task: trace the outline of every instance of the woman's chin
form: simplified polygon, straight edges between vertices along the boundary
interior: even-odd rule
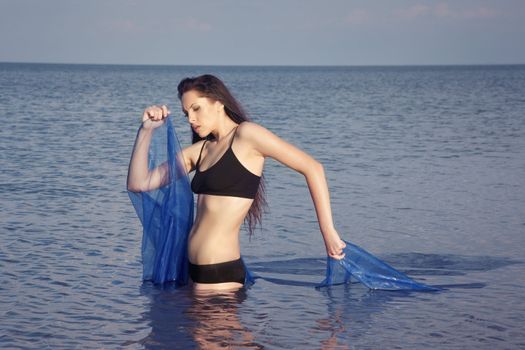
[[[208,132],[203,132],[199,130],[197,133],[201,139],[202,137],[203,139],[208,137],[210,133]]]
[[[193,132],[195,133],[201,137],[202,137],[201,134],[200,130],[202,129],[199,127],[195,127],[197,128],[192,128]]]

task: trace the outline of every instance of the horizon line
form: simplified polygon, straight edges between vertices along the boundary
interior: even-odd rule
[[[46,62],[24,61],[0,61],[0,64],[31,64],[54,65],[75,65],[108,66],[135,66],[180,67],[306,67],[388,67],[429,67],[452,66],[514,66],[525,65],[525,63],[441,63],[391,64],[171,64],[149,63],[98,63],[76,62]]]

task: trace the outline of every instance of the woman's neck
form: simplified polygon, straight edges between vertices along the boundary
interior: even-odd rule
[[[232,131],[239,125],[230,119],[230,118],[226,117],[227,120],[225,120],[221,123],[219,125],[212,133],[216,140],[219,142],[225,137],[229,136]]]

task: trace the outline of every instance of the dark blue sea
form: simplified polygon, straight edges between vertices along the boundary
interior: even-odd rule
[[[0,74],[0,349],[425,349],[525,349],[525,66],[288,67],[61,65],[1,63]],[[419,281],[446,289],[435,293],[370,291],[358,283],[317,290],[313,287],[323,279],[326,255],[309,193],[302,176],[269,159],[265,169],[269,207],[261,228],[250,241],[244,230],[241,250],[250,269],[261,277],[251,288],[229,296],[196,297],[191,291],[141,281],[141,228],[124,187],[130,154],[143,109],[150,104],[169,104],[183,146],[190,143],[190,131],[175,94],[179,79],[204,73],[217,74],[228,84],[254,120],[323,162],[331,192],[334,219],[339,233]]]

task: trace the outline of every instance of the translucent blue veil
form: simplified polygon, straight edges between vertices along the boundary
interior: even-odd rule
[[[165,164],[168,171],[167,182],[163,187],[146,192],[134,192],[128,191],[130,198],[143,227],[142,247],[143,279],[150,280],[155,283],[174,282],[181,285],[187,284],[188,278],[187,239],[193,223],[193,197],[182,157],[181,148],[173,127],[171,118],[168,117],[162,125],[154,130],[148,154],[148,166],[150,170]]]
[[[162,165],[168,168],[168,176],[163,187],[146,192],[128,192],[131,200],[143,227],[142,249],[143,279],[156,283],[173,282],[181,286],[188,283],[188,266],[187,247],[188,235],[192,227],[194,202],[189,180],[185,170],[180,144],[177,137],[170,116],[162,125],[154,130],[148,154],[148,166],[150,170]],[[353,278],[371,289],[394,290],[419,290],[424,291],[437,290],[437,288],[416,282],[366,251],[350,242],[346,242],[345,259],[337,260],[327,257],[326,277],[318,287],[347,283]],[[245,285],[251,285],[256,277],[247,269]]]
[[[386,263],[358,246],[346,241],[346,246],[344,249],[345,256],[343,260],[338,260],[328,257],[327,258],[326,278],[316,287],[324,287],[339,284],[349,283],[352,277],[359,282],[371,289],[386,290],[403,290],[426,291],[436,291],[441,289],[417,282],[410,278],[405,274],[395,269]]]

